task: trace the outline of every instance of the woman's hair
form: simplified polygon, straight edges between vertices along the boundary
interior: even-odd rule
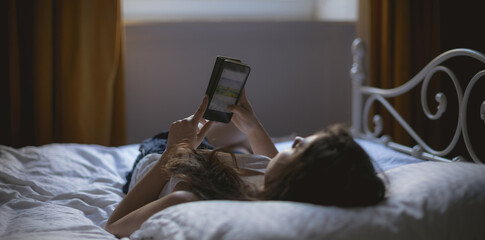
[[[353,139],[346,129],[340,125],[335,125],[327,130],[317,133],[318,137],[305,149],[294,157],[282,171],[275,177],[276,181],[265,182],[264,199],[296,201],[329,206],[365,206],[377,204],[385,197],[385,186],[382,180],[377,176],[373,165],[369,156]]]
[[[171,152],[166,167],[174,176],[182,179],[190,185],[191,191],[201,199],[206,200],[249,200],[254,198],[250,196],[255,194],[256,190],[253,186],[245,183],[238,174],[239,170],[236,159],[233,153],[230,153],[235,169],[231,166],[230,162],[225,162],[217,156],[224,150],[222,149],[210,151],[196,150],[192,149],[186,145],[181,144]]]

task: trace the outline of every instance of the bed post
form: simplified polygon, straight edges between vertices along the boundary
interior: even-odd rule
[[[352,45],[353,63],[350,71],[350,75],[352,80],[352,116],[351,131],[354,137],[360,137],[362,134],[362,106],[363,96],[361,90],[362,85],[365,79],[364,61],[365,49],[363,41],[359,38],[357,38],[353,41]]]

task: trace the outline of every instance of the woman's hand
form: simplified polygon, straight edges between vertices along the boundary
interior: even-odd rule
[[[195,149],[200,145],[213,123],[213,122],[203,119],[203,115],[207,107],[208,103],[208,96],[206,95],[203,100],[201,104],[197,110],[194,114],[186,118],[176,121],[171,124],[167,141],[167,149],[177,144],[182,143],[187,143],[191,148]],[[203,125],[199,130],[199,124]]]
[[[228,110],[234,113],[233,114],[232,121],[237,128],[246,135],[250,144],[253,153],[267,156],[271,158],[275,156],[278,152],[269,135],[264,128],[257,118],[253,110],[251,105],[247,99],[244,88],[240,99],[237,105],[232,105],[228,106]]]
[[[251,105],[247,99],[245,92],[245,89],[243,89],[239,101],[237,105],[232,105],[228,106],[228,110],[233,113],[232,120],[231,120],[238,129],[246,135],[250,135],[252,131],[253,131],[259,127],[260,123],[255,114],[253,110]]]

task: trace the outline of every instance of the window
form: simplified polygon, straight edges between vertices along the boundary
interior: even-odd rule
[[[123,0],[123,15],[125,22],[168,21],[264,21],[268,20],[273,21],[342,21],[349,22],[356,21],[358,0]]]

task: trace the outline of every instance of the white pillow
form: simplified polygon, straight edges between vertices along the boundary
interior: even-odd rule
[[[326,207],[308,204],[278,201],[241,202],[235,201],[205,201],[182,204],[171,207],[154,215],[142,225],[140,229],[132,234],[131,239],[485,239],[485,165],[466,163],[447,163],[425,162],[397,167],[385,173],[388,180],[388,195],[385,201],[376,206],[361,208],[348,208]]]

